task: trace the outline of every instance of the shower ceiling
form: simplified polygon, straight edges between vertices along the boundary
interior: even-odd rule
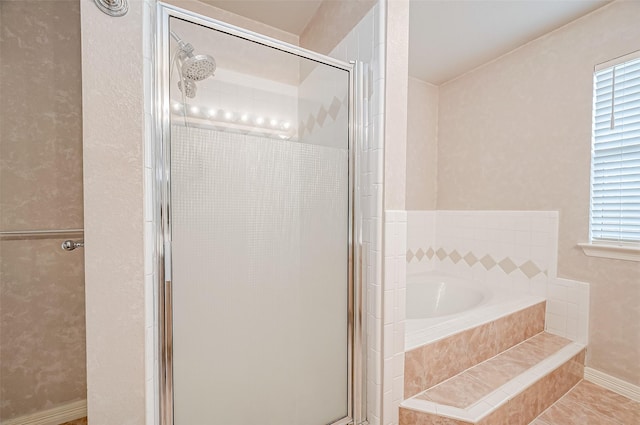
[[[202,0],[203,2],[254,20],[259,21],[293,34],[300,35],[303,31],[316,12],[323,0],[245,0],[241,1],[235,0]]]

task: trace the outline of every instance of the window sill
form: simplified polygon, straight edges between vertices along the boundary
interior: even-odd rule
[[[584,251],[585,255],[589,256],[623,260],[640,262],[640,246],[617,245],[609,244],[579,243],[578,245]]]

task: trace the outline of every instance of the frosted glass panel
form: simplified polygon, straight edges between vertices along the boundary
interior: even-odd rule
[[[318,425],[332,423],[348,415],[348,235],[349,231],[348,72],[309,61],[271,48],[181,21],[172,21],[172,27],[198,51],[216,56],[218,67],[215,77],[198,83],[197,97],[184,99],[175,79],[170,86],[173,111],[171,134],[171,196],[174,346],[174,412],[176,425],[284,425]],[[256,66],[241,66],[246,59],[232,57],[259,50],[262,58],[287,69],[274,73]]]

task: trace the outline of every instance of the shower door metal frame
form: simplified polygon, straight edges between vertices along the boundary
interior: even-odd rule
[[[155,116],[154,176],[155,232],[156,260],[154,266],[156,281],[157,342],[159,393],[159,417],[161,425],[174,425],[173,398],[173,321],[171,249],[170,100],[170,49],[169,20],[173,17],[272,48],[349,72],[349,111],[348,152],[349,156],[348,267],[348,416],[330,425],[366,424],[366,341],[361,249],[362,245],[362,215],[360,205],[360,161],[365,133],[363,129],[366,122],[365,99],[367,88],[365,66],[362,62],[347,63],[222,22],[192,12],[172,5],[158,2],[156,12],[155,45],[155,91],[152,97]]]

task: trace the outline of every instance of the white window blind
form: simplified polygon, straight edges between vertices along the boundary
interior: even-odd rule
[[[640,243],[640,52],[635,52],[629,59],[604,67],[597,67],[594,76],[594,92],[591,203],[590,232],[592,242]]]

